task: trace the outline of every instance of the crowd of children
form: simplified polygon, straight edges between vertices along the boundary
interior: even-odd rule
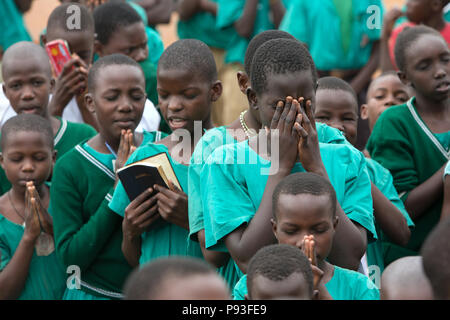
[[[349,300],[450,299],[450,54],[444,10],[448,0],[407,1],[406,22],[395,28],[394,21],[403,14],[397,9],[385,14],[385,23],[375,30],[368,27],[368,6],[378,6],[382,14],[382,1],[353,1],[253,0],[193,0],[147,1],[64,1],[51,13],[39,45],[29,41],[17,41],[6,48],[1,58],[2,92],[0,96],[0,299],[88,300],[143,299],[155,300],[266,299]],[[126,166],[165,153],[176,177],[163,186],[155,183],[132,200],[117,172]],[[72,57],[56,77],[43,45],[58,38],[67,41]],[[178,40],[164,49],[155,25],[166,22],[166,12],[179,11]],[[76,5],[80,13],[80,29],[67,30],[67,8]]]

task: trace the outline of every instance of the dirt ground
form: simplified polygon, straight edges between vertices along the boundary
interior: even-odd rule
[[[29,12],[25,15],[25,22],[32,37],[35,42],[39,42],[39,33],[45,28],[48,17],[54,8],[59,4],[59,0],[34,0],[32,7]],[[162,37],[165,47],[169,46],[173,41],[177,40],[176,27],[178,19],[177,14],[174,12],[170,24],[159,26],[158,29]],[[385,9],[389,9],[395,5],[401,6],[406,0],[384,0]]]

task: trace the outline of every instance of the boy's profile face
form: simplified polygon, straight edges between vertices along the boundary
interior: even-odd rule
[[[357,103],[353,95],[347,91],[341,90],[319,89],[316,93],[316,103],[314,116],[316,121],[324,123],[343,132],[347,140],[353,145],[356,143],[357,135],[357,122],[358,118],[357,111],[358,108]]]
[[[54,141],[49,141],[48,137],[43,133],[31,131],[16,131],[8,134],[3,144],[2,154],[0,158],[2,167],[5,171],[6,175],[8,179],[14,187],[25,190],[27,181],[33,181],[35,186],[38,186],[45,182],[51,174],[56,155],[50,145]]]
[[[329,195],[320,195],[302,194],[294,195],[281,193],[277,203],[276,221],[272,219],[273,232],[279,243],[293,245],[301,249],[305,235],[314,235],[317,258],[319,262],[324,260],[328,255],[331,249],[336,225],[337,225],[337,218],[333,216],[332,207]]]
[[[135,130],[141,120],[146,100],[145,85],[144,77],[141,69],[135,66],[125,65],[108,65],[98,70],[95,82],[95,88],[94,92],[89,92],[86,96],[86,104],[89,110],[96,114],[100,128],[99,131],[105,137],[110,137],[113,139],[120,139],[122,129],[128,129]]]
[[[375,124],[382,112],[393,105],[400,105],[405,103],[409,100],[410,96],[408,87],[404,85],[396,75],[385,75],[374,80],[369,88],[367,95],[367,103],[361,106],[361,119],[368,119],[370,130],[372,131]]]
[[[262,275],[258,274],[253,278],[252,289],[249,293],[249,298],[252,300],[269,300],[283,298],[283,299],[310,300],[312,299],[311,292],[312,291],[308,283],[302,273],[296,272],[284,279],[279,281],[275,281],[267,278]]]
[[[137,62],[141,62],[147,59],[149,53],[147,44],[148,40],[143,22],[138,22],[130,25],[117,28],[116,32],[112,33],[107,44],[102,44],[98,41],[96,41],[96,52],[100,57],[116,53],[121,53],[128,56]]]
[[[19,114],[24,113],[31,113],[43,116],[47,115],[47,108],[52,87],[50,69],[49,65],[45,66],[37,59],[30,58],[19,61],[13,58],[8,60],[7,65],[3,64],[4,74],[4,81],[3,88],[5,95],[9,100],[11,105],[15,112]]]
[[[404,53],[405,62],[405,71],[398,73],[404,84],[411,84],[417,93],[434,102],[438,102],[447,100],[450,87],[450,51],[447,44],[443,38],[437,35],[429,34],[424,34],[415,40]]]
[[[254,93],[253,89],[249,89],[255,94],[251,94],[254,98],[249,98],[249,102],[252,108],[258,108],[262,127],[266,126],[270,127],[271,122],[276,109],[277,104],[280,100],[285,102],[287,96],[291,96],[295,99],[302,97],[306,100],[311,100],[313,107],[315,100],[315,95],[314,84],[310,70],[306,70],[292,73],[268,75],[267,78],[266,88],[263,93],[259,94]]]
[[[212,83],[199,73],[194,73],[181,67],[178,69],[166,69],[162,67],[158,67],[157,76],[157,88],[160,108],[163,116],[169,125],[172,131],[179,129],[185,129],[192,133],[194,130],[194,121],[207,121],[210,116],[212,102],[217,100],[220,96],[222,88],[220,82]]]
[[[67,41],[69,48],[71,54],[76,54],[84,61],[87,66],[90,66],[93,60],[94,46],[94,35],[93,30],[83,30],[75,32],[58,28],[54,30],[47,30],[47,35],[43,39],[45,43],[58,39],[62,39]]]

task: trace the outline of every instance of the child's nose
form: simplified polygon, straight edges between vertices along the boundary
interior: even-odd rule
[[[34,162],[30,160],[24,160],[23,164],[22,165],[22,171],[27,172],[33,172],[34,170]]]
[[[169,110],[174,111],[180,111],[178,110],[182,109],[182,105],[181,100],[176,97],[172,97],[169,101],[168,106]]]
[[[140,62],[145,61],[143,60],[147,59],[148,53],[146,49],[142,49],[137,50],[136,54],[134,58],[135,61]]]
[[[130,100],[126,98],[125,98],[121,100],[119,104],[118,109],[121,112],[129,112],[133,109],[132,104]]]
[[[34,93],[33,89],[29,86],[24,86],[22,92],[22,99],[25,100],[30,100],[34,98]]]

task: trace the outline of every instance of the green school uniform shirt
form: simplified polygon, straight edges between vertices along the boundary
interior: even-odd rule
[[[61,300],[66,286],[66,274],[61,263],[57,258],[55,250],[49,256],[37,256],[35,251],[31,260],[27,278],[23,289],[18,299],[21,300]],[[17,249],[24,233],[24,227],[9,220],[0,214],[0,272],[6,267],[13,257]]]
[[[225,63],[239,63],[243,65],[244,63],[245,54],[248,44],[252,37],[266,30],[273,29],[275,28],[270,16],[270,9],[269,0],[260,0],[257,6],[257,11],[252,34],[250,38],[245,38],[241,36],[236,32],[231,37],[226,48]],[[216,24],[218,29],[225,29],[231,27],[234,29],[234,23],[242,16],[246,0],[217,0],[218,7],[217,9]],[[284,0],[283,3],[285,6],[290,3],[291,0]]]
[[[160,218],[152,229],[142,234],[141,251],[140,264],[141,266],[159,257],[164,257],[174,255],[203,257],[199,244],[189,239],[189,231],[174,224],[169,223]],[[188,167],[173,160],[170,155],[166,146],[162,144],[155,144],[151,143],[138,148],[130,157],[126,164],[132,163],[163,152],[167,154],[182,189],[187,194],[187,187]],[[130,202],[127,194],[121,182],[119,182],[109,205],[110,209],[122,217],[124,216],[125,209]]]
[[[13,0],[2,0],[0,3],[0,30],[3,30],[0,34],[0,52],[5,51],[12,45],[18,42],[23,41],[32,41],[32,39],[26,28],[21,12],[18,9]]]
[[[372,158],[377,161],[393,175],[394,185],[404,203],[410,191],[428,179],[450,159],[450,154],[439,142],[423,121],[417,111],[415,105],[415,98],[413,97],[405,104],[392,107],[383,112],[378,120],[368,141],[367,148]],[[436,203],[429,208],[426,213],[414,221],[415,227],[411,234],[410,240],[406,247],[402,247],[386,242],[384,246],[385,258],[385,264],[405,256],[417,255],[425,238],[439,220],[442,206],[442,196]]]
[[[54,138],[54,147],[57,152],[57,156],[56,160],[58,160],[68,151],[76,145],[82,141],[90,138],[97,134],[96,130],[89,125],[85,124],[69,122],[57,116],[61,123],[60,127]],[[6,193],[11,187],[11,185],[7,178],[3,168],[0,167],[0,195]]]
[[[226,48],[230,39],[236,35],[236,32],[232,26],[229,26],[222,29],[217,27],[216,22],[216,17],[212,14],[208,12],[198,12],[186,21],[178,20],[177,31],[180,39],[197,39],[202,41],[208,45],[208,46],[222,49]],[[211,0],[211,2],[217,3],[219,0]]]
[[[410,229],[414,229],[414,224],[406,210],[394,186],[392,176],[388,170],[382,166],[376,161],[372,159],[366,159],[366,162],[369,175],[372,182],[381,192],[384,196],[396,206],[402,214],[406,220],[407,224]],[[375,226],[378,237],[377,241],[367,244],[367,259],[369,270],[372,266],[376,266],[379,268],[380,274],[384,271],[383,246],[383,241],[385,237],[382,232],[379,225],[375,220]]]
[[[342,24],[334,0],[311,1],[307,0],[293,0],[292,4],[287,9],[279,29],[289,33],[307,45],[318,70],[351,69],[358,69],[363,67],[368,61],[371,55],[373,43],[380,38],[381,34],[382,19],[384,11],[381,0],[352,0],[351,26],[344,26],[344,28],[351,29],[350,41],[343,39],[341,30]],[[370,10],[368,8],[372,8],[376,11]]]
[[[368,277],[358,272],[351,270],[334,266],[334,270],[332,278],[325,284],[325,286],[331,296],[335,300],[379,300],[379,291]],[[248,295],[247,284],[247,275],[244,275],[236,285],[233,291],[233,300],[244,300],[247,293]]]
[[[84,142],[66,153],[55,165],[53,175],[49,211],[53,218],[54,235],[57,255],[65,266],[76,265],[81,269],[81,290],[92,296],[118,299],[122,297],[121,292],[123,284],[131,269],[121,250],[122,236],[122,219],[111,211],[108,206],[114,188],[115,176],[112,162],[115,157],[111,154],[99,153]],[[144,132],[143,145],[158,138],[158,132]]]
[[[193,240],[197,240],[197,232],[204,229],[203,204],[201,194],[201,187],[209,188],[207,184],[202,183],[200,176],[201,171],[207,160],[214,150],[222,145],[238,143],[233,136],[229,134],[226,126],[221,126],[207,131],[202,137],[197,144],[192,155],[188,173],[188,196],[190,200],[188,203],[189,209],[189,226],[190,228],[189,235]],[[342,133],[337,129],[330,127],[325,124],[316,122],[316,127],[319,141],[327,143],[348,143]],[[226,265],[217,270],[226,280],[232,290],[242,274],[236,267],[231,258]]]
[[[261,157],[248,145],[248,141],[225,145],[218,148],[211,154],[201,172],[200,177],[204,185],[209,187],[201,189],[203,203],[205,238],[205,246],[212,250],[228,252],[224,242],[225,237],[243,224],[248,224],[253,217],[260,204],[268,177],[267,173],[271,165],[269,161]],[[374,225],[370,180],[366,168],[365,159],[361,153],[345,145],[320,143],[320,150],[322,159],[336,193],[339,202],[343,210],[351,220],[356,221],[368,230],[368,237],[370,242],[377,237]],[[296,163],[292,169],[292,173],[305,171],[300,162]],[[239,164],[245,159],[246,164]]]

